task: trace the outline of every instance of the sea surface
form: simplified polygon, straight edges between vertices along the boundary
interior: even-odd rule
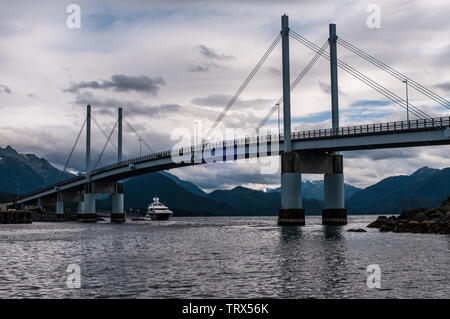
[[[263,297],[286,298],[450,298],[450,235],[395,233],[383,233],[366,227],[377,216],[350,216],[347,226],[321,226],[321,216],[307,216],[307,225],[302,227],[276,226],[276,217],[241,217],[173,218],[168,221],[128,222],[124,224],[102,222],[91,224],[73,222],[59,223],[36,223],[25,225],[0,225],[0,298],[246,298]],[[377,264],[381,272],[380,288],[369,288],[367,266]],[[71,273],[66,270],[72,263],[80,267],[80,288],[68,288],[67,281]],[[350,228],[365,228],[367,233],[346,232]]]

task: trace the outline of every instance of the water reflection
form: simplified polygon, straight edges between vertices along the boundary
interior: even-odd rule
[[[347,227],[321,226],[321,216],[311,216],[304,227],[277,227],[275,218],[195,218],[175,219],[169,223],[133,224],[36,223],[29,225],[3,225],[0,230],[0,297],[44,297],[71,298],[75,297],[184,298],[194,297],[241,298],[275,297],[284,298],[368,298],[401,297],[415,298],[448,297],[448,236],[387,233],[375,231],[364,233],[347,233]],[[368,289],[366,285],[366,266],[375,262],[382,266],[385,286],[391,290],[386,296],[386,289],[378,290]],[[81,265],[81,289],[69,289],[66,284],[68,265],[73,263]],[[354,216],[348,227],[359,227],[373,221],[373,216]],[[411,283],[413,278],[424,278]]]
[[[324,225],[322,227],[323,234],[323,238],[327,240],[341,240],[343,239],[342,232],[342,226]]]
[[[321,273],[321,289],[326,297],[344,297],[348,292],[343,288],[348,286],[344,284],[348,279],[347,275],[349,271],[346,255],[347,248],[345,238],[342,233],[343,229],[342,226],[322,225],[322,230],[324,241],[320,241],[318,247],[321,251],[319,255],[323,257],[318,260]]]
[[[297,226],[281,226],[280,229],[280,242],[283,244],[287,244],[300,240],[302,237],[302,231],[301,227]]]
[[[279,291],[280,297],[292,295],[296,291],[298,291],[307,279],[308,274],[304,266],[306,263],[304,258],[308,258],[306,254],[308,250],[304,246],[306,242],[303,233],[303,226],[281,226],[279,229],[279,248],[278,265],[279,269],[278,273],[280,285]]]

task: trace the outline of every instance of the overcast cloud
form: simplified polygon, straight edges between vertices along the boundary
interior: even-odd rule
[[[94,116],[107,132],[113,127],[119,106],[124,107],[124,116],[155,150],[172,148],[171,131],[179,126],[194,130],[194,121],[202,121],[205,130],[212,124],[280,31],[280,15],[288,13],[291,28],[320,46],[327,40],[329,23],[336,23],[339,36],[448,99],[450,92],[450,4],[447,0],[311,1],[255,1],[137,1],[77,1],[81,8],[81,29],[69,29],[66,24],[68,3],[47,0],[3,1],[0,13],[0,147],[10,145],[24,153],[35,153],[48,159],[56,166],[62,167],[84,120],[86,104],[91,104]],[[441,168],[450,166],[449,146],[402,149],[344,152],[346,181],[362,188],[392,174],[409,174],[423,166]],[[279,44],[225,117],[220,127],[255,128],[282,93],[281,68],[281,48]],[[330,127],[329,63],[321,57],[292,93],[292,126],[295,131]],[[378,93],[340,70],[339,75],[340,125],[362,124],[406,119],[406,112]],[[173,170],[175,174],[206,189],[225,188],[241,185],[257,188],[276,187],[279,182],[279,174],[261,175],[256,164],[209,165]],[[401,97],[405,97],[405,84],[353,55],[339,45],[337,54],[344,61],[385,86]],[[290,40],[291,80],[299,74],[315,54],[295,40]],[[450,114],[410,87],[409,101],[434,116]],[[124,125],[124,153],[127,158],[139,155],[139,143],[135,133]],[[367,28],[367,5],[377,3],[381,10],[381,29]],[[84,170],[83,142],[79,144],[70,166],[75,169]],[[105,141],[103,134],[94,128],[93,154],[99,153]],[[112,163],[116,157],[114,148],[108,146],[101,164]],[[277,128],[277,111],[266,126]]]

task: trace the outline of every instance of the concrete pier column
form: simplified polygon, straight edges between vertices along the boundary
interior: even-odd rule
[[[294,152],[290,152],[281,154],[281,207],[278,214],[278,225],[305,225],[305,213],[302,207],[301,173],[299,173],[300,158],[298,153]]]
[[[278,225],[305,225],[305,214],[304,209],[302,209],[301,177],[301,173],[281,173],[281,207],[278,213]]]
[[[126,216],[124,208],[124,203],[123,184],[121,183],[116,183],[116,191],[112,196],[112,207],[111,218],[111,222],[125,222],[126,220]]]
[[[64,203],[59,201],[56,202],[56,207],[55,211],[57,215],[61,215],[64,214]]]
[[[55,211],[57,215],[63,215],[64,213],[64,206],[63,197],[61,192],[58,192],[57,195],[56,206]]]
[[[327,225],[342,225],[347,224],[347,212],[345,208],[344,185],[344,174],[325,174],[324,179],[324,208],[322,214],[322,224]]]
[[[81,201],[77,203],[77,209],[78,215],[80,215],[84,213],[84,203],[85,202]]]
[[[84,196],[84,205],[83,213],[79,215],[78,216],[78,220],[82,222],[96,222],[97,220],[96,208],[95,195],[94,193],[85,193]]]

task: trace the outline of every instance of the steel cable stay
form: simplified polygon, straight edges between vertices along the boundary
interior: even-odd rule
[[[344,62],[338,59],[338,66],[363,82],[385,96],[396,104],[400,106],[407,110],[406,101],[394,93],[389,90],[350,66]],[[317,53],[320,49],[318,46],[291,30],[291,36],[298,41],[311,49]],[[421,110],[415,106],[409,103],[410,112],[422,119],[431,118],[427,113]],[[329,53],[323,52],[322,56],[329,60],[330,58]]]
[[[95,165],[93,169],[94,171],[97,167],[97,166],[100,162],[106,148],[111,139],[112,135],[116,128],[118,123],[118,120],[116,120],[116,121],[106,141],[106,142],[103,147],[101,153],[100,153]]]
[[[313,57],[300,73],[297,77],[292,83],[290,87],[290,91],[292,92],[293,90],[300,82],[309,71],[324,51],[328,48],[330,42],[326,41],[322,47],[320,49]],[[276,103],[269,111],[266,115],[261,121],[256,128],[257,133],[262,127],[263,127],[272,116],[277,109],[283,104],[283,96],[281,96]]]
[[[156,152],[153,149],[143,137],[139,134],[137,132],[129,122],[125,119],[123,121],[125,122],[128,127],[144,144],[150,151],[152,153]]]
[[[412,79],[406,76],[372,56],[355,46],[350,43],[339,37],[338,37],[337,41],[341,46],[363,58],[367,61],[371,63],[395,77],[400,80],[403,81],[407,80],[409,86],[410,86],[436,102],[449,109],[450,109],[450,102],[436,93],[428,89],[422,85],[418,83]]]
[[[259,70],[273,50],[277,45],[281,39],[281,34],[278,34],[274,41],[271,44],[259,61],[255,66],[239,88],[220,114],[212,125],[207,131],[202,139],[204,144],[211,133],[211,131],[215,129],[220,123],[222,121],[226,114],[239,97],[244,90]]]
[[[369,78],[346,63],[338,59],[338,66],[359,79],[376,90],[380,93],[384,95],[392,101],[402,107],[406,109],[406,102],[400,97],[391,91]],[[307,46],[314,51],[318,52],[318,46],[301,36],[296,33],[293,38]],[[430,118],[430,116],[423,111],[414,106],[415,105],[410,104],[411,108],[416,111],[415,115],[419,117]],[[323,52],[322,56],[328,60],[331,58],[327,52]],[[417,114],[421,114],[420,116]]]
[[[91,118],[101,132],[105,137],[107,139],[108,139],[108,135],[109,136],[101,126],[91,114]],[[115,144],[113,140],[109,141],[116,150],[118,148],[116,144]]]
[[[432,118],[427,113],[423,111],[411,104],[407,105],[404,99],[400,97],[386,88],[364,75],[344,62],[338,59],[338,66],[340,67],[363,82],[388,98],[398,105],[405,109],[411,108],[410,112],[415,115],[420,119],[425,119]],[[291,30],[291,36],[298,41],[311,49],[316,52],[318,52],[318,46]],[[330,57],[328,53],[324,52],[322,55],[329,61]],[[443,131],[442,127],[436,126],[435,127],[436,130]]]
[[[338,66],[345,70],[347,72],[351,74],[378,92],[382,94],[392,101],[400,106],[405,109],[407,108],[405,102],[402,103],[402,99],[387,89],[383,87],[374,81],[368,78],[358,71],[357,71],[345,63],[342,63],[342,61],[338,60]],[[420,118],[428,118],[431,117],[420,113],[422,111],[416,108],[410,104],[411,109],[412,108],[411,112],[415,115]],[[312,46],[308,43],[305,44],[303,41],[301,41],[294,36],[293,38],[306,45],[314,51],[318,52],[317,46]],[[329,60],[330,58],[329,53],[323,52],[322,56]]]
[[[86,124],[87,119],[85,119],[79,132],[76,139],[74,144],[66,161],[64,168],[61,172],[58,181],[57,185],[58,184],[60,183],[63,176],[66,172],[68,166],[74,151],[77,144],[81,135]]]

